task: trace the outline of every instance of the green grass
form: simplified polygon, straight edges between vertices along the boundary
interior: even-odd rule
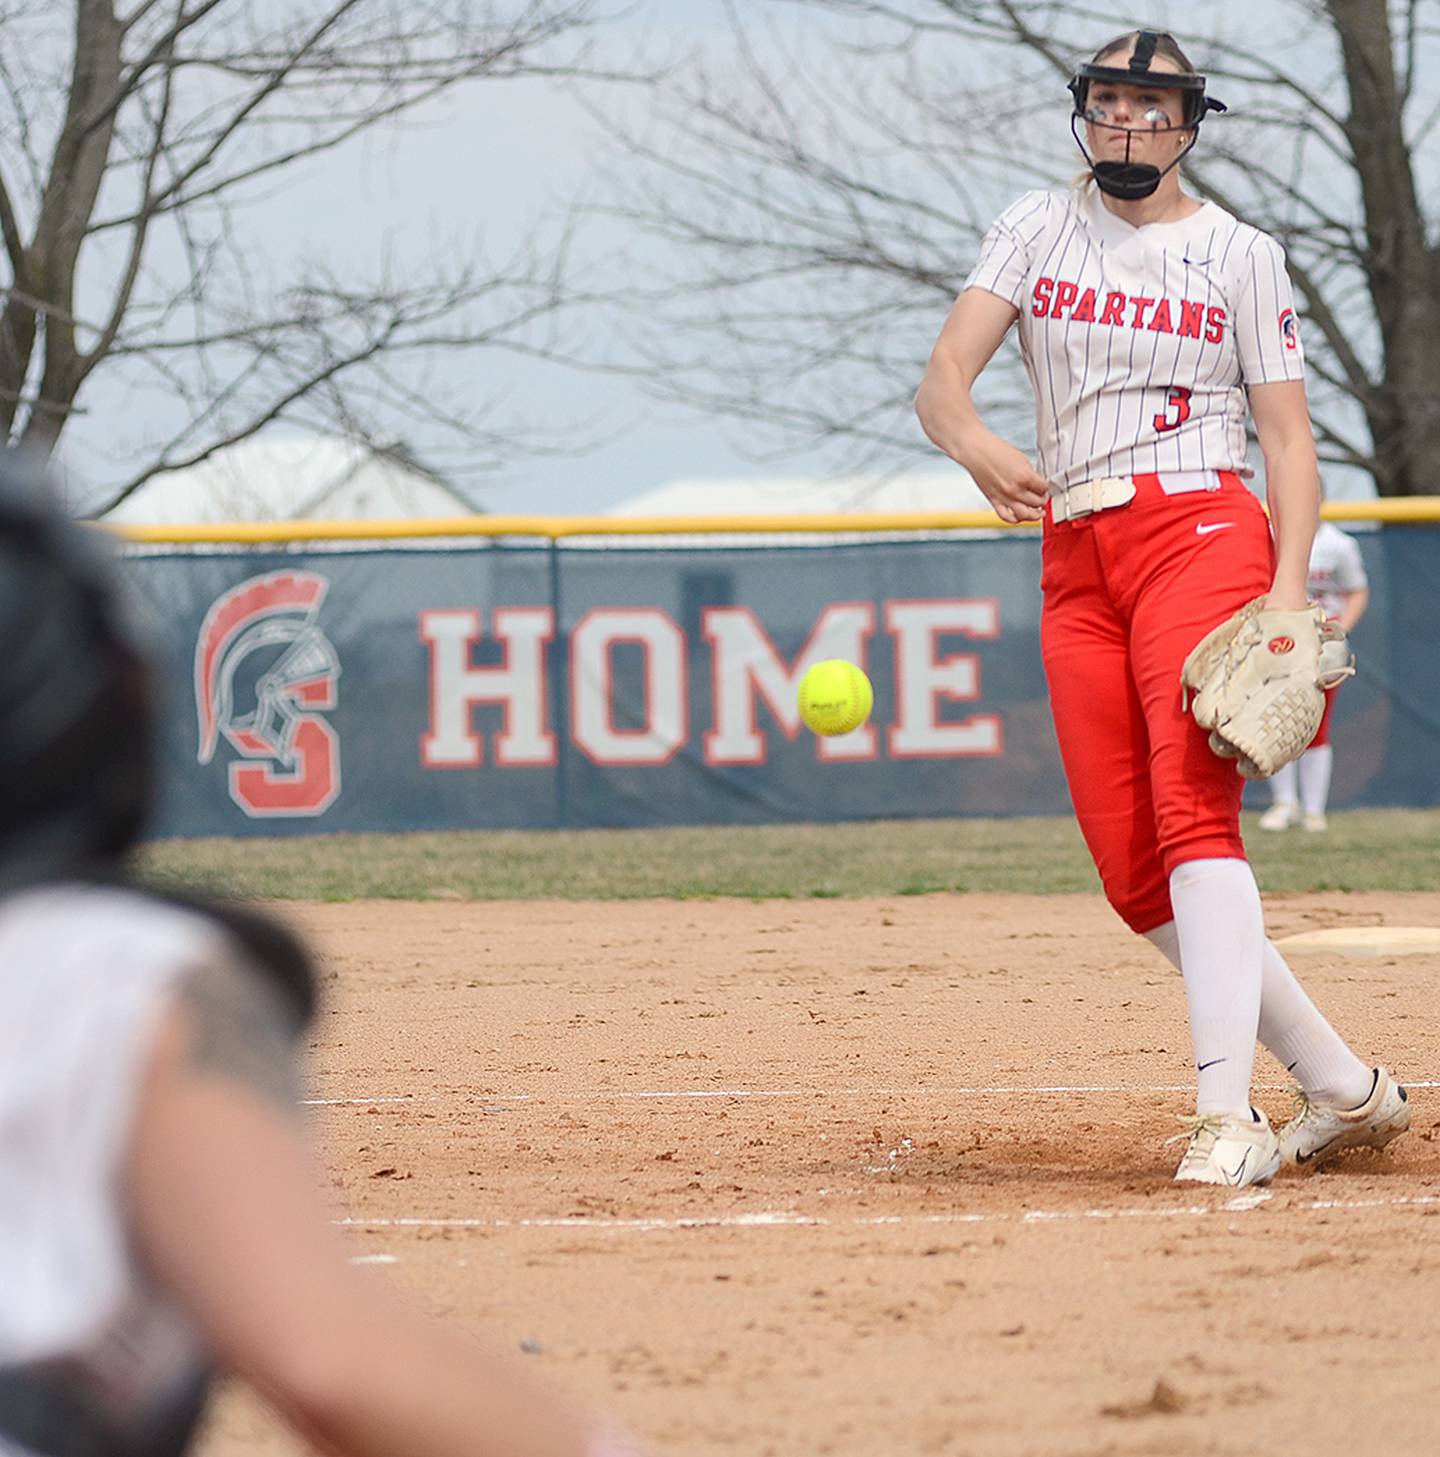
[[[141,869],[152,878],[252,898],[343,900],[362,898],[440,899],[827,898],[976,891],[1042,893],[1097,891],[1099,885],[1075,823],[1067,818],[988,820],[964,819],[804,825],[565,831],[490,831],[388,835],[336,835],[264,840],[177,840],[157,842],[141,850]],[[1388,810],[1333,814],[1328,835],[1266,835],[1246,816],[1247,840],[1263,890],[1440,890],[1440,811]]]

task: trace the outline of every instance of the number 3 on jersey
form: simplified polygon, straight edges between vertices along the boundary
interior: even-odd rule
[[[1166,413],[1158,414],[1153,418],[1154,429],[1158,432],[1164,432],[1176,429],[1190,417],[1190,407],[1191,389],[1181,386],[1173,386],[1168,392],[1166,398]]]

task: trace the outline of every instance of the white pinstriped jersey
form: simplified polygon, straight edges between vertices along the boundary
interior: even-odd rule
[[[1320,604],[1328,617],[1338,617],[1343,609],[1345,595],[1368,587],[1368,579],[1359,545],[1353,538],[1328,521],[1322,521],[1317,529],[1309,560],[1307,590],[1309,597]]]
[[[1186,220],[1134,227],[1108,210],[1093,187],[1062,192],[1031,191],[1002,213],[987,234],[967,285],[994,293],[1019,309],[1019,343],[1036,398],[1038,469],[1056,489],[1097,477],[1221,469],[1248,475],[1245,385],[1303,378],[1303,358],[1283,250],[1272,238],[1208,202]]]

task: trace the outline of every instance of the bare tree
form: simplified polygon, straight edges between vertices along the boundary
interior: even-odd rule
[[[75,417],[88,381],[104,372],[160,386],[177,405],[175,429],[138,458],[107,504],[113,505],[155,473],[194,463],[277,420],[328,426],[365,438],[385,411],[402,410],[485,451],[513,443],[491,417],[494,392],[435,390],[423,370],[438,354],[478,349],[544,352],[536,331],[571,298],[565,284],[568,233],[497,260],[457,256],[416,275],[392,263],[366,281],[314,262],[272,281],[262,243],[243,228],[246,205],[297,168],[470,82],[598,74],[588,49],[600,20],[594,0],[73,0],[59,8],[42,0],[9,0],[0,10],[0,235],[9,274],[0,308],[0,423],[9,442],[49,454]],[[463,185],[465,144],[456,152],[456,185]]]
[[[699,58],[655,91],[650,116],[612,119],[627,156],[650,165],[619,177],[614,209],[656,236],[680,262],[658,283],[651,269],[636,316],[662,325],[636,334],[634,367],[665,397],[747,422],[775,454],[828,441],[838,462],[899,465],[928,449],[911,420],[910,401],[943,314],[963,282],[989,218],[1023,189],[1062,184],[1081,164],[1065,126],[1065,84],[1077,61],[1134,22],[1115,7],[1032,0],[770,0],[762,12],[729,1],[734,54]],[[1312,406],[1323,460],[1368,474],[1383,496],[1440,491],[1440,253],[1433,222],[1433,177],[1421,169],[1440,117],[1440,0],[1295,0],[1185,8],[1161,0],[1159,23],[1169,18],[1232,115],[1210,120],[1186,167],[1191,188],[1277,236],[1287,247],[1311,369]],[[986,376],[997,425],[1021,433],[1015,374]]]

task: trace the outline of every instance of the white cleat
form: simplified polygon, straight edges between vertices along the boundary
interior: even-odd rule
[[[1279,1133],[1280,1154],[1285,1163],[1303,1167],[1319,1166],[1349,1148],[1381,1149],[1410,1128],[1411,1112],[1406,1089],[1395,1081],[1384,1067],[1375,1068],[1375,1079],[1370,1096],[1359,1107],[1347,1110],[1313,1102],[1301,1091],[1295,1093],[1296,1114]]]
[[[1259,829],[1266,831],[1277,832],[1290,829],[1300,822],[1300,812],[1298,804],[1290,801],[1279,801],[1272,805],[1259,819]]]
[[[1306,812],[1303,817],[1301,823],[1304,831],[1312,833],[1322,833],[1327,831],[1328,827],[1327,819],[1324,813],[1312,812]]]
[[[1252,1118],[1234,1115],[1210,1114],[1182,1118],[1188,1130],[1166,1142],[1188,1139],[1188,1146],[1174,1177],[1176,1182],[1193,1182],[1237,1188],[1268,1181],[1278,1172],[1281,1161],[1279,1142],[1264,1113],[1252,1109]]]

